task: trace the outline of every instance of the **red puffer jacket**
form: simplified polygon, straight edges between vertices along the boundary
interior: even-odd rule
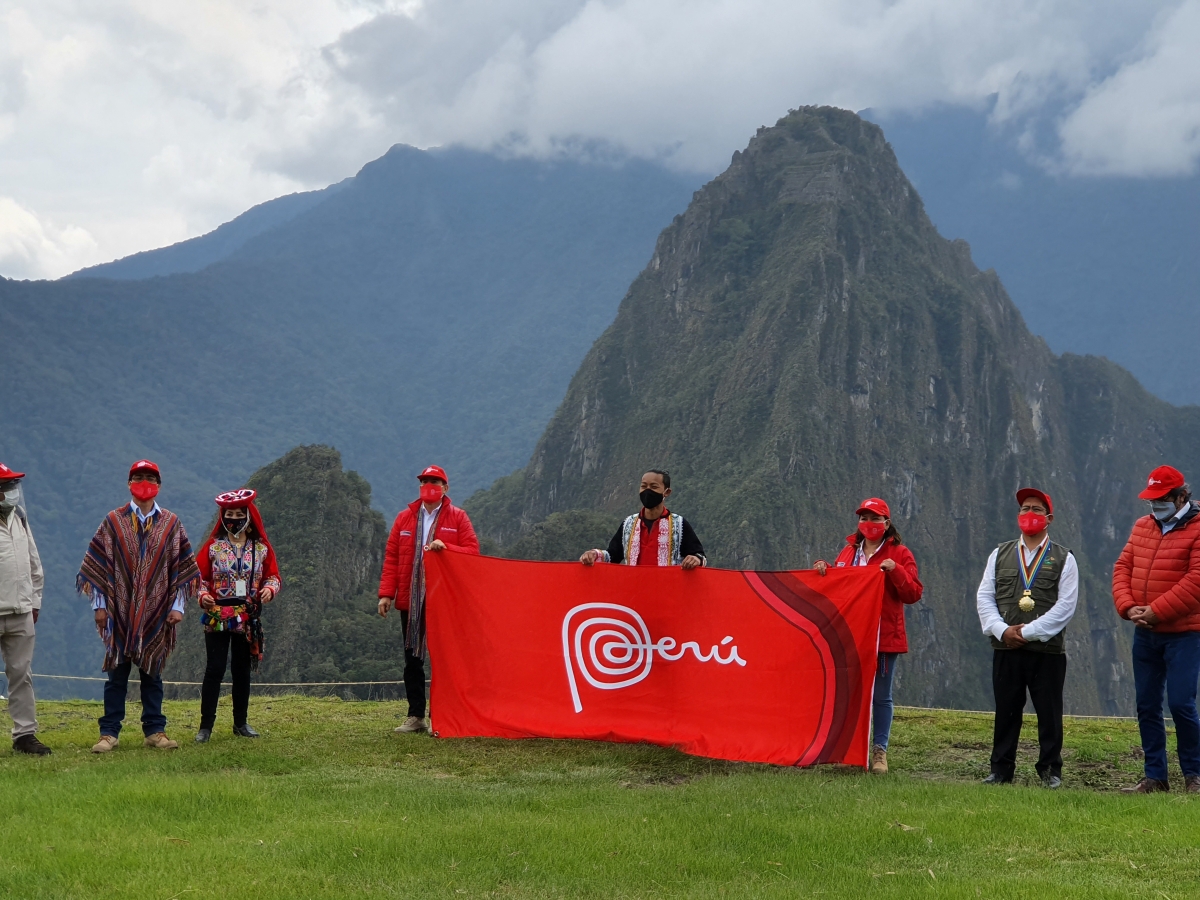
[[[419,525],[419,511],[422,504],[418,499],[401,511],[394,521],[386,548],[381,580],[377,596],[393,598],[397,609],[408,610],[410,602],[410,591]],[[480,552],[479,543],[466,511],[454,506],[445,496],[435,530],[430,536],[430,541],[437,539],[449,546],[457,547],[476,555]]]
[[[1200,630],[1200,516],[1194,515],[1189,519],[1163,536],[1159,523],[1151,516],[1144,516],[1135,522],[1128,541],[1113,568],[1113,598],[1118,614],[1126,618],[1131,607],[1149,605],[1160,621],[1152,630],[1156,632],[1174,633]]]
[[[917,603],[923,595],[923,585],[919,578],[915,558],[909,549],[889,537],[869,561],[867,565],[878,565],[886,559],[893,559],[896,567],[886,573],[885,592],[880,624],[879,653],[907,653],[908,649],[905,625],[904,605]],[[835,567],[849,567],[853,565],[856,548],[855,543],[857,535],[853,534],[847,537],[847,546],[842,549],[835,563]]]

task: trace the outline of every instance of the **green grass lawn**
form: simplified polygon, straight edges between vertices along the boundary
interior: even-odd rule
[[[181,741],[180,752],[144,750],[134,704],[122,747],[108,756],[92,756],[99,703],[57,702],[40,705],[42,739],[56,751],[46,760],[0,752],[0,896],[7,898],[134,897],[152,900],[251,897],[881,897],[1165,897],[1171,900],[1200,896],[1200,802],[1181,793],[1131,798],[1113,792],[1140,775],[1132,722],[1067,720],[1066,789],[1051,793],[1035,785],[1032,742],[1023,746],[1017,786],[986,788],[977,783],[986,773],[991,718],[975,714],[898,710],[891,754],[892,774],[880,778],[830,767],[796,770],[708,761],[653,747],[582,742],[459,740],[392,734],[404,704],[255,696],[250,719],[265,735],[256,742],[232,737],[226,704],[212,744],[193,745],[199,703],[168,703],[169,734]]]

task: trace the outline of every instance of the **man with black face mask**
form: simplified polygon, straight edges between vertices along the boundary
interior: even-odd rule
[[[640,513],[629,516],[611,540],[607,550],[591,549],[584,552],[580,558],[581,563],[590,566],[598,562],[643,566],[663,566],[678,565],[687,570],[705,566],[707,562],[702,545],[691,526],[681,515],[671,513],[665,506],[666,499],[671,493],[671,480],[668,472],[660,470],[649,470],[641,479],[639,498],[643,507]]]

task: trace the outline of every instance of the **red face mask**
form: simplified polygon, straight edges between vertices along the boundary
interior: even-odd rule
[[[1024,534],[1032,536],[1040,533],[1045,530],[1048,524],[1047,516],[1033,512],[1026,512],[1020,514],[1018,518],[1018,524],[1020,529]]]
[[[130,489],[131,495],[140,503],[144,503],[149,501],[156,497],[159,492],[160,485],[154,482],[146,481],[130,483]]]
[[[859,533],[868,541],[874,543],[882,540],[888,528],[887,523],[869,522],[860,522],[858,526]]]
[[[423,502],[432,503],[436,502],[442,499],[443,493],[443,489],[440,485],[430,482],[423,482],[420,488],[420,498]]]

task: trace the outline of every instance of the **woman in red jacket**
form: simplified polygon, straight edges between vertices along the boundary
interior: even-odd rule
[[[405,664],[403,676],[409,705],[409,714],[404,723],[394,730],[403,734],[429,730],[425,720],[425,662],[426,652],[424,551],[439,552],[449,545],[479,555],[479,542],[466,512],[452,504],[448,495],[448,477],[440,466],[429,466],[417,476],[421,486],[419,498],[400,511],[393,525],[386,548],[379,592],[378,612],[385,618],[393,605],[400,610],[405,638]]]
[[[892,688],[897,657],[908,650],[905,627],[905,605],[917,603],[924,593],[913,554],[903,545],[899,534],[891,520],[889,506],[880,498],[870,498],[862,503],[857,511],[859,522],[856,532],[846,537],[846,544],[835,561],[835,567],[876,565],[887,574],[880,626],[877,668],[873,696],[873,747],[870,770],[874,775],[887,773],[887,750],[893,716]],[[829,564],[819,559],[813,566],[824,577]]]

